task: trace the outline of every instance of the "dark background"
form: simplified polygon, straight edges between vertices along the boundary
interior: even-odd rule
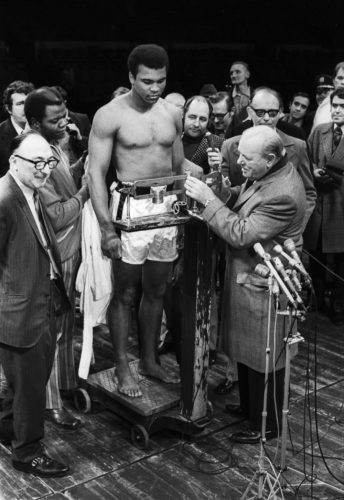
[[[168,50],[171,66],[166,92],[180,91],[187,97],[198,92],[204,83],[214,83],[218,90],[224,90],[227,83],[230,63],[241,58],[249,63],[251,70],[251,84],[255,86],[264,84],[280,90],[286,104],[292,93],[297,90],[313,91],[314,76],[320,73],[332,73],[335,64],[344,59],[344,0],[291,0],[283,2],[277,0],[215,1],[207,0],[169,1],[143,0],[110,1],[100,0],[71,0],[67,1],[29,0],[22,2],[2,0],[0,4],[0,92],[14,79],[29,79],[36,85],[63,84],[69,92],[70,108],[93,115],[96,109],[107,101],[112,91],[119,85],[129,86],[126,64],[126,60],[131,48],[140,43],[159,43]]]

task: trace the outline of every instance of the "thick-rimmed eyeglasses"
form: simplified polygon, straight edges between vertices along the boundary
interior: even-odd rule
[[[212,116],[213,119],[224,120],[224,119],[228,113],[228,112],[224,113],[216,113],[218,114],[213,113]]]
[[[255,113],[258,117],[264,117],[267,113],[269,116],[269,117],[273,118],[277,116],[280,110],[278,108],[277,110],[275,109],[266,110],[262,109],[256,109],[252,107],[251,108]]]
[[[37,170],[43,170],[47,164],[50,170],[55,168],[59,162],[59,160],[55,158],[51,158],[46,161],[42,160],[33,160],[23,157],[19,155],[13,155],[25,161],[32,163]]]

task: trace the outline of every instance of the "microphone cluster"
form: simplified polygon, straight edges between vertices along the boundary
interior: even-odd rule
[[[299,308],[306,310],[299,292],[302,292],[302,285],[298,277],[299,272],[306,287],[311,288],[312,286],[311,278],[304,267],[299,257],[292,239],[287,239],[282,246],[277,243],[272,250],[277,256],[272,257],[269,253],[265,252],[263,247],[260,243],[256,243],[253,247],[255,251],[264,261],[265,265],[259,264],[255,267],[255,272],[261,276],[266,278],[271,276],[272,280],[271,292],[276,296],[281,292],[285,294],[289,301],[296,309]],[[282,256],[287,263],[286,268],[281,259]]]

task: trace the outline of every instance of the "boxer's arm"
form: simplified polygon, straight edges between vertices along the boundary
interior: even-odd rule
[[[103,107],[95,115],[93,122],[89,140],[89,146],[88,183],[92,205],[98,220],[100,226],[102,239],[101,243],[103,252],[107,256],[111,258],[120,258],[121,254],[121,249],[120,240],[115,232],[108,206],[108,193],[105,179],[109,166],[111,158],[114,138],[116,131],[114,127],[114,119]]]

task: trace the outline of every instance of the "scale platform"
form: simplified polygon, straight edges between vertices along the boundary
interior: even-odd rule
[[[115,374],[115,368],[108,369],[89,376],[83,387],[77,390],[74,397],[75,404],[78,409],[86,413],[90,411],[92,400],[97,401],[106,408],[123,418],[132,424],[130,433],[132,443],[139,448],[147,449],[149,445],[149,435],[163,429],[169,429],[185,435],[192,435],[202,432],[209,423],[211,418],[209,414],[205,417],[196,421],[192,421],[181,414],[181,384],[168,384],[155,379],[143,376],[138,371],[139,360],[133,360],[129,365],[132,375],[138,381],[143,397],[131,398],[118,392],[118,385]],[[166,373],[171,372],[175,373],[179,368],[178,364],[169,358],[163,364]]]
[[[137,380],[142,393],[142,397],[134,398],[126,396],[117,390],[118,385],[115,373],[115,368],[108,369],[89,376],[87,381],[89,386],[103,394],[104,396],[119,402],[143,417],[147,417],[159,412],[166,410],[179,405],[180,397],[180,384],[167,384],[154,379],[143,376],[139,373],[138,368],[139,360],[133,360],[129,365],[133,378]],[[172,368],[164,365],[165,373],[172,372]],[[173,372],[179,369],[177,363]]]
[[[164,227],[181,225],[186,223],[191,219],[190,215],[176,215],[172,212],[168,212],[168,213],[156,215],[139,217],[128,219],[121,220],[117,220],[113,222],[115,228],[128,232],[134,232],[151,229],[155,229]]]

